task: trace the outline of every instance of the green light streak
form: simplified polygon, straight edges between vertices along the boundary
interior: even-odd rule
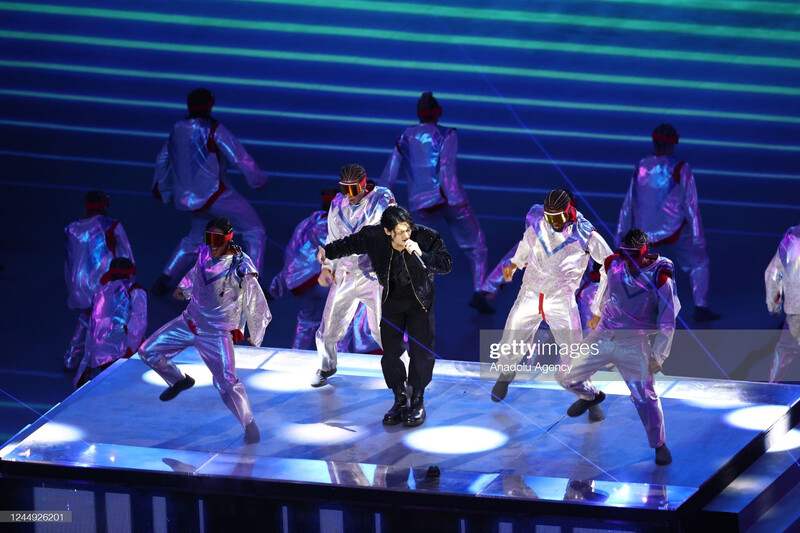
[[[234,56],[264,59],[354,65],[368,67],[482,74],[491,74],[529,78],[538,78],[595,83],[677,88],[701,90],[796,96],[800,96],[800,88],[777,86],[686,80],[663,78],[582,73],[541,69],[533,69],[487,65],[474,65],[379,58],[330,54],[321,54],[200,45],[193,45],[79,36],[74,35],[8,31],[4,30],[0,32],[0,38],[74,44],[166,52]]]
[[[561,13],[472,8],[460,6],[442,6],[402,2],[381,2],[368,0],[239,0],[257,3],[312,7],[434,17],[456,18],[512,22],[519,23],[566,25],[570,26],[595,27],[644,33],[648,32],[696,35],[704,38],[713,37],[785,41],[800,42],[800,32],[795,31],[753,27],[717,26],[656,20],[647,20],[592,16]]]
[[[90,17],[117,20],[209,27],[254,31],[263,31],[411,42],[476,46],[525,50],[538,50],[585,54],[643,58],[654,60],[658,59],[771,67],[800,68],[800,59],[786,58],[653,49],[600,45],[473,36],[420,33],[374,29],[244,20],[130,11],[4,2],[0,2],[0,10],[55,15]]]
[[[113,76],[120,76],[164,80],[171,80],[234,85],[344,94],[356,94],[411,99],[416,101],[420,93],[416,91],[309,83],[204,75],[199,75],[123,69],[54,63],[10,61],[0,59],[0,66],[15,68],[31,68],[54,71]],[[717,119],[800,124],[800,118],[788,116],[676,108],[669,108],[576,102],[516,97],[499,97],[475,94],[440,92],[436,91],[438,96],[449,100],[485,104],[494,104],[631,114],[636,113],[663,116],[682,116]]]
[[[462,123],[448,123],[461,131],[473,131],[483,133],[494,133],[597,140],[611,142],[632,142],[646,144],[650,143],[650,137],[643,136],[595,133],[579,131],[543,129],[529,129],[514,127],[493,126]],[[234,107],[216,106],[215,109],[224,113],[275,118],[329,122],[341,122],[355,124],[373,124],[381,126],[394,126],[403,127],[408,125],[410,121],[404,119],[294,112]],[[147,107],[165,109],[183,110],[184,106],[180,104],[145,100],[139,100],[31,91],[24,91],[0,89],[0,95],[102,104]],[[800,152],[800,146],[696,139],[685,139],[684,143],[689,145],[710,146],[726,148]],[[102,133],[103,129],[94,129],[94,133]],[[149,131],[146,135],[158,135]]]
[[[738,12],[748,12],[769,14],[800,15],[800,6],[796,3],[770,2],[764,1],[759,2],[727,0],[704,0],[700,1],[694,0],[594,0],[611,3],[656,5],[682,9],[715,10]]]
[[[552,160],[541,158],[485,155],[479,154],[459,154],[459,160],[484,161],[518,164],[527,164],[551,166],[555,163],[561,166],[565,166],[595,169],[601,168],[613,170],[621,170],[629,174],[632,165],[614,163],[568,160]],[[388,156],[391,150],[387,147],[380,148],[363,146],[320,143],[305,143],[251,139],[241,138],[244,144],[288,149],[317,150],[344,152],[373,153]],[[159,132],[152,132],[111,128],[101,128],[9,120],[0,120],[1,125],[90,133],[162,138],[166,135]],[[726,177],[791,180],[799,180],[800,176],[789,174],[765,173],[756,173],[694,168],[695,173],[702,173],[706,175],[718,175]],[[49,154],[39,156],[57,158],[60,156]],[[467,185],[468,189],[481,187]]]

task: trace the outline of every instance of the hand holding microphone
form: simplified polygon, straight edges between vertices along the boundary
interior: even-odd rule
[[[405,249],[411,254],[416,257],[420,264],[423,268],[427,268],[421,257],[421,250],[417,242],[410,239],[405,243]]]

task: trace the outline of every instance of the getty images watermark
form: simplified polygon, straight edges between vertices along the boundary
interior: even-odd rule
[[[496,379],[502,373],[516,372],[518,379],[531,379],[539,375],[544,379],[553,379],[557,373],[569,373],[572,369],[574,360],[598,355],[601,350],[597,342],[578,342],[562,343],[556,342],[551,333],[545,330],[539,332],[534,339],[524,340],[511,340],[526,336],[507,331],[504,339],[503,330],[481,330],[480,347],[481,377],[487,379]],[[575,334],[566,336],[575,338]],[[584,336],[579,333],[578,338]]]

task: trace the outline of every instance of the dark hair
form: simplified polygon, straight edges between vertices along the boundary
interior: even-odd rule
[[[637,228],[631,228],[626,234],[623,238],[621,244],[623,247],[630,248],[640,248],[648,243],[648,238],[647,234],[643,231]]]
[[[364,168],[358,164],[352,163],[342,167],[340,171],[340,181],[344,183],[357,183],[366,177],[366,172]]]
[[[109,195],[105,191],[99,190],[89,190],[84,196],[84,203],[86,207],[86,214],[99,213],[106,214],[108,210]],[[101,207],[89,207],[90,203],[96,206],[103,206]]]
[[[417,104],[417,111],[420,121],[424,123],[437,121],[441,113],[441,109],[439,103],[430,91],[422,93]],[[434,110],[439,110],[435,113],[429,113]]]
[[[219,217],[213,219],[208,222],[205,229],[207,231],[213,228],[221,230],[225,234],[230,233],[233,229],[232,225],[228,219],[223,217]]]
[[[544,201],[544,208],[549,211],[556,212],[563,211],[567,209],[572,199],[571,193],[562,189],[554,189],[548,193]]]
[[[188,118],[210,117],[210,113],[215,101],[214,94],[209,90],[205,88],[197,88],[190,92],[187,98],[187,105],[189,114]]]
[[[412,231],[415,227],[412,215],[410,213],[406,208],[398,205],[393,205],[386,208],[381,217],[381,223],[382,227],[389,231],[393,231],[398,224],[404,223],[408,223]]]
[[[670,124],[664,123],[656,127],[653,132],[653,136],[657,135],[663,138],[678,138],[678,131]],[[676,143],[657,140],[654,137],[653,142],[656,155],[663,155],[670,154],[674,151],[674,147]]]

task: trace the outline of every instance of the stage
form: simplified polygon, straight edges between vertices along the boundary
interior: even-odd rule
[[[5,499],[26,510],[72,510],[72,528],[57,531],[237,531],[237,524],[262,524],[266,531],[394,531],[409,522],[432,531],[521,531],[533,526],[633,531],[701,529],[704,507],[785,435],[791,438],[800,392],[798,386],[661,377],[658,386],[666,418],[667,441],[675,461],[669,466],[657,466],[626,387],[615,372],[600,372],[594,381],[607,395],[604,421],[597,423],[564,415],[574,397],[546,378],[513,384],[504,403],[490,401],[491,382],[479,380],[479,363],[438,361],[433,382],[426,393],[427,421],[421,427],[385,426],[380,421],[393,400],[382,379],[378,356],[342,354],[338,373],[323,388],[313,389],[308,384],[317,366],[317,353],[280,349],[236,347],[239,378],[244,382],[263,438],[255,445],[244,445],[242,429],[222,402],[197,354],[191,348],[177,358],[182,369],[197,380],[195,387],[167,404],[157,398],[165,386],[138,358],[119,362],[15,436],[0,451]],[[433,464],[441,470],[440,478],[426,475]]]

